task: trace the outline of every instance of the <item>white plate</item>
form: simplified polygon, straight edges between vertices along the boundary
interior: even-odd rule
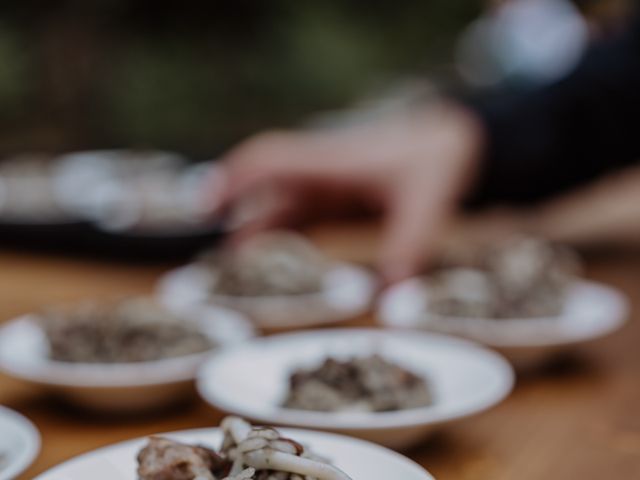
[[[334,465],[341,469],[355,480],[433,480],[433,477],[417,464],[397,453],[367,442],[342,436],[310,431],[283,429],[281,433],[310,447],[314,452],[331,460]],[[137,439],[97,450],[66,462],[39,476],[35,480],[127,480],[136,480],[136,455],[147,439]],[[221,444],[222,434],[218,428],[181,431],[166,435],[171,438],[182,442],[208,445],[216,448]]]
[[[0,406],[0,480],[12,480],[28,468],[38,454],[40,447],[40,436],[38,432],[31,422],[21,415],[5,407]]]
[[[562,349],[602,337],[620,328],[625,322],[629,309],[628,302],[622,293],[610,287],[598,283],[583,281],[576,283],[568,293],[563,314],[556,317],[512,319],[491,319],[448,317],[427,314],[428,292],[422,279],[413,278],[400,283],[383,294],[379,304],[378,317],[383,325],[391,327],[418,328],[461,336],[498,349],[519,365],[535,363]]]
[[[198,390],[205,400],[216,408],[266,423],[325,430],[357,436],[395,448],[405,447],[420,440],[435,427],[485,410],[501,401],[512,389],[514,378],[511,366],[499,355],[469,342],[442,335],[371,329],[337,329],[312,331],[274,336],[256,340],[213,356],[203,366],[198,375]],[[394,412],[373,413],[353,412],[328,413],[287,409],[280,406],[288,393],[290,373],[299,368],[319,365],[328,355],[340,358],[368,355],[378,353],[428,380],[434,395],[434,404],[427,407]]]
[[[161,406],[177,399],[189,391],[199,365],[206,359],[210,352],[206,352],[175,358],[146,362],[111,364],[74,363],[51,361],[48,356],[49,348],[45,333],[39,326],[35,316],[27,315],[10,321],[0,329],[0,370],[13,377],[35,384],[47,387],[84,406],[100,410],[131,411]],[[253,327],[241,314],[221,308],[208,307],[191,311],[189,316],[198,323],[206,335],[222,347],[245,341],[254,335]]]
[[[376,288],[376,283],[373,277],[366,269],[350,264],[337,264],[324,278],[324,290],[318,293],[281,296],[257,296],[251,297],[210,294],[210,275],[204,268],[194,264],[174,270],[166,274],[159,282],[157,292],[162,302],[178,310],[197,305],[215,304],[241,311],[251,318],[259,327],[267,329],[278,329],[316,326],[349,320],[366,312],[370,307]]]

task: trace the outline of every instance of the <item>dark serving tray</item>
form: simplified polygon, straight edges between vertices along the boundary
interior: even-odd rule
[[[151,233],[135,232],[113,232],[103,230],[90,222],[82,221],[74,221],[62,223],[24,223],[0,220],[0,244],[13,248],[77,255],[86,255],[116,260],[143,261],[181,260],[190,258],[198,252],[215,244],[224,237],[226,231],[220,223],[194,232]]]

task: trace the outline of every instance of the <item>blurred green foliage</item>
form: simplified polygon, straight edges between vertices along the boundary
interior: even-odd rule
[[[24,80],[29,76],[28,65],[28,59],[24,54],[24,48],[21,44],[21,36],[10,26],[4,23],[0,23],[0,103],[3,115],[8,116],[14,116],[19,114],[29,92],[27,88],[28,82]]]
[[[477,12],[478,2],[443,0],[350,1],[340,0],[244,0],[185,2],[141,0],[60,1],[6,0],[0,4],[0,130],[0,149],[15,148],[58,149],[140,145],[178,149],[200,156],[212,154],[251,133],[267,127],[295,125],[313,112],[346,106],[373,87],[406,74],[424,73],[448,60],[455,35]]]

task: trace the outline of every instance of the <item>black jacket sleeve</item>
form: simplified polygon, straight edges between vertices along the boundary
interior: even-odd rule
[[[557,83],[513,98],[489,101],[475,106],[485,125],[488,135],[488,148],[474,197],[477,200],[525,202],[543,198],[592,179],[605,172],[640,160],[640,15],[627,31],[608,42],[595,45],[571,74]]]

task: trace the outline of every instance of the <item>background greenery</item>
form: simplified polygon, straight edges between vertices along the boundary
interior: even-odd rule
[[[63,1],[5,0],[0,3],[0,153],[34,149],[55,150],[117,146],[147,146],[182,150],[198,158],[213,155],[243,137],[265,127],[294,125],[312,112],[343,107],[369,90],[402,75],[428,72],[447,64],[455,35],[478,11],[480,3],[472,0],[267,0],[190,1],[138,0],[87,0]]]

